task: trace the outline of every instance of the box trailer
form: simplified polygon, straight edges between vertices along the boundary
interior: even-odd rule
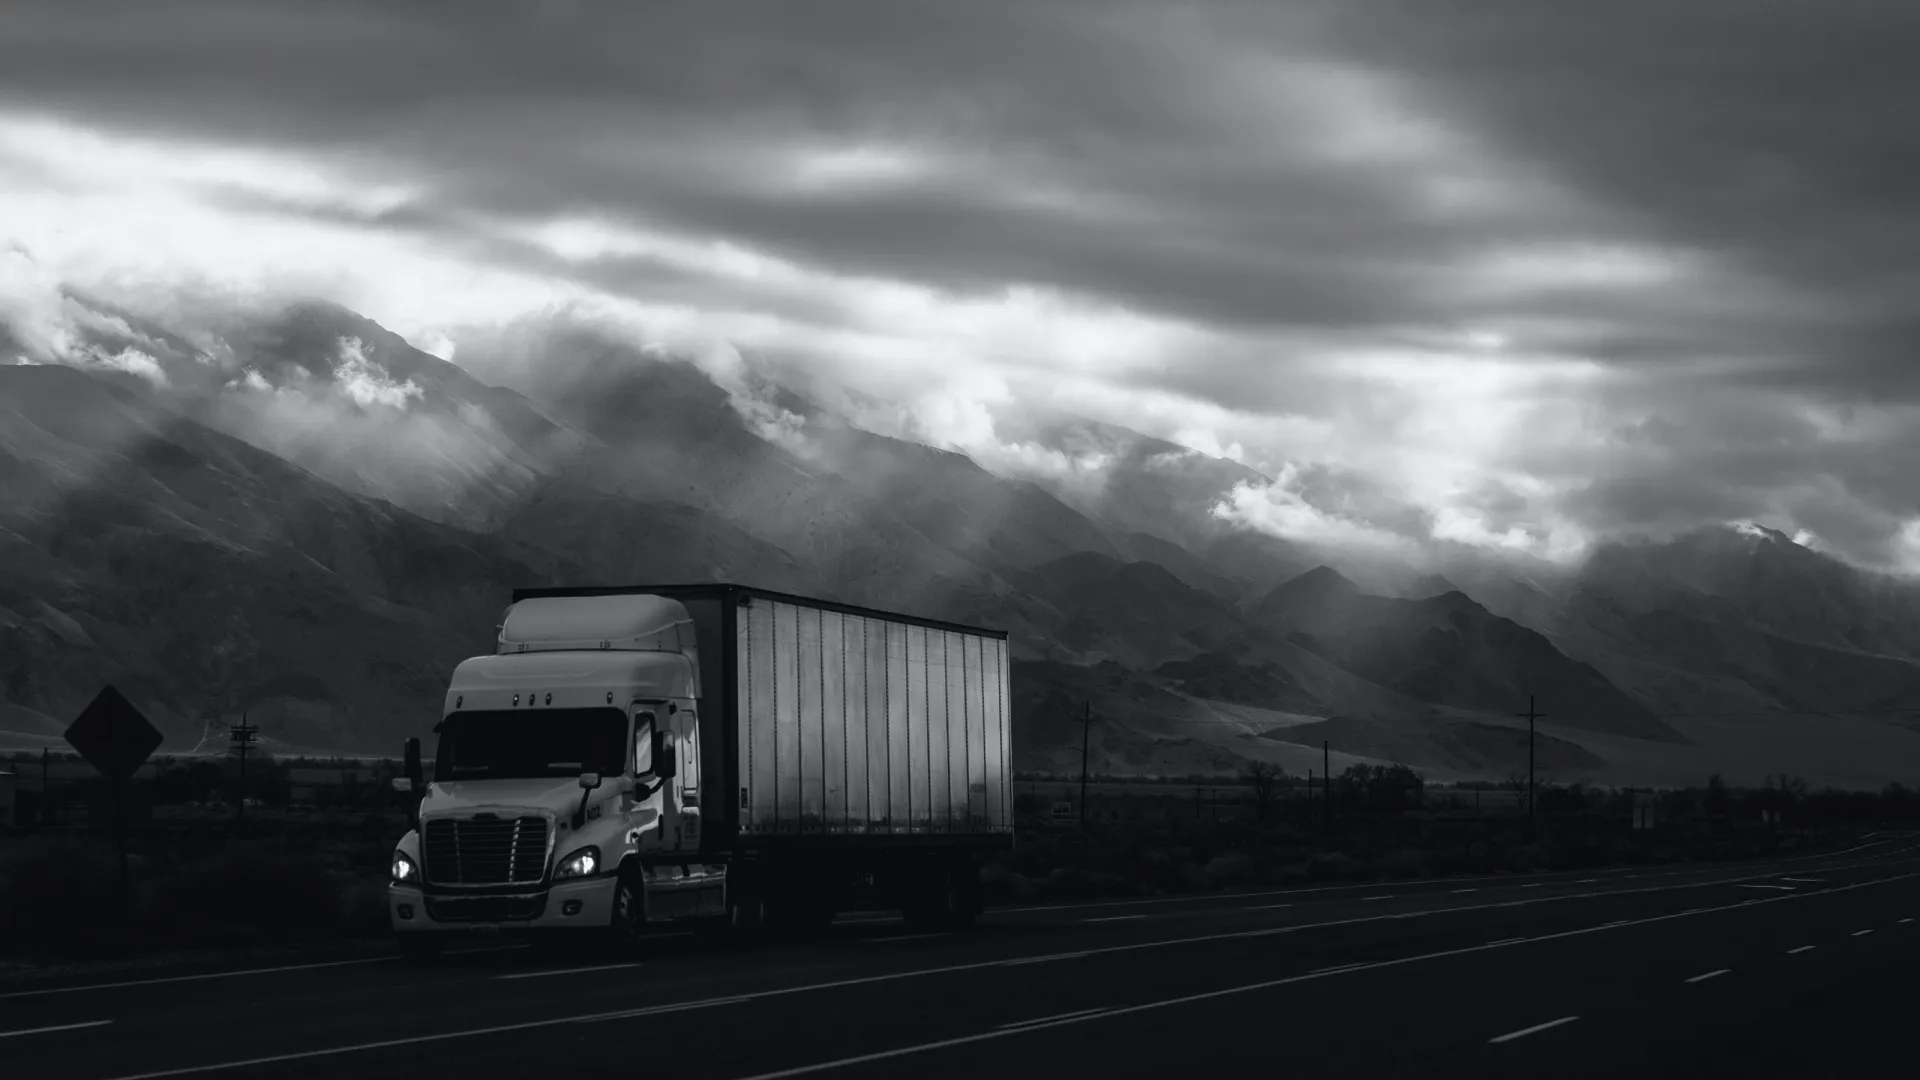
[[[854,903],[897,907],[918,927],[967,925],[983,910],[979,855],[1013,843],[1008,635],[999,632],[727,584],[517,590],[499,625],[495,653],[462,661],[448,684],[429,775],[416,737],[406,744],[406,774],[394,784],[419,796],[412,825],[394,851],[389,889],[391,923],[410,952],[432,952],[450,934],[484,931],[596,931],[623,946],[654,925],[694,921],[710,927],[819,926]]]

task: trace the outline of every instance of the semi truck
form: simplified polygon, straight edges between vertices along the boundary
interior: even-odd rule
[[[392,852],[389,888],[390,921],[406,955],[428,957],[453,937],[477,933],[526,934],[549,940],[596,940],[620,950],[664,926],[705,930],[818,929],[852,906],[899,910],[913,928],[961,928],[983,912],[982,856],[1014,844],[1008,637],[1001,632],[728,584],[517,589],[498,626],[495,651],[460,662],[448,682],[430,759],[408,738],[396,789],[410,793],[409,829]]]

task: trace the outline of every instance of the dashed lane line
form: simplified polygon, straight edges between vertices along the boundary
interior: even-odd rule
[[[642,966],[641,962],[628,962],[561,969],[551,969],[528,972],[509,973],[492,976],[497,980],[513,980],[624,969],[635,968]]]
[[[997,1026],[997,1030],[1015,1030],[1039,1024],[1047,1024],[1059,1021],[1084,1018],[1108,1011],[1110,1007],[1100,1006],[1051,1016],[1011,1022]]]
[[[1579,1016],[1568,1016],[1559,1019],[1539,1024],[1495,1037],[1488,1041],[1492,1044],[1499,1044],[1509,1042],[1523,1037],[1559,1027],[1578,1020]]]
[[[0,1038],[6,1038],[93,1028],[112,1024],[113,1020],[109,1019],[47,1026],[35,1028],[9,1031],[0,1031]]]

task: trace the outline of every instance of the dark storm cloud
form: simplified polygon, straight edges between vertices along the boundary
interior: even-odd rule
[[[1511,151],[1546,163],[1586,194],[1668,240],[1698,246],[1783,285],[1821,309],[1783,341],[1736,323],[1719,326],[1722,348],[1792,349],[1808,382],[1842,386],[1857,377],[1880,389],[1920,390],[1920,366],[1912,362],[1920,246],[1920,129],[1911,123],[1911,102],[1920,96],[1920,68],[1911,59],[1920,40],[1920,6],[1883,0],[1764,3],[1747,0],[1665,0],[1657,4],[1546,3],[1539,0],[1326,0],[1318,22],[1325,42],[1345,54],[1412,73]]]
[[[1271,145],[1299,106],[1251,99],[1260,90],[1211,80],[1205,49],[1219,47],[1201,16],[1132,3],[890,3],[878,4],[514,5],[133,4],[80,21],[62,5],[22,8],[0,53],[0,89],[11,99],[142,132],[169,131],[392,159],[430,176],[435,199],[494,214],[547,215],[569,208],[600,209],[687,232],[726,235],[778,255],[839,273],[899,278],[973,293],[1028,281],[1213,325],[1349,327],[1450,317],[1423,286],[1429,264],[1508,229],[1564,228],[1516,210],[1498,223],[1421,219],[1407,211],[1395,176],[1328,166]],[[970,166],[883,191],[812,197],[766,184],[766,146],[796,135],[897,138]],[[1048,205],[1020,204],[1037,187],[1053,193]]]
[[[986,296],[1023,282],[1216,330],[1220,348],[1114,376],[1249,413],[1292,413],[1390,431],[1420,400],[1313,370],[1330,345],[1439,348],[1459,329],[1503,328],[1516,348],[1596,361],[1617,377],[1593,391],[1557,390],[1583,421],[1525,429],[1498,461],[1573,492],[1553,509],[1596,529],[1780,512],[1870,560],[1920,507],[1915,419],[1885,407],[1920,395],[1920,132],[1905,115],[1920,92],[1920,5],[1862,1],[1660,0],[1643,5],[1503,0],[1327,0],[1149,3],[1142,0],[876,0],[870,3],[329,2],[15,2],[0,35],[0,112],[49,114],[106,131],[288,149],[420,184],[416,202],[380,210],[264,202],[256,191],[210,192],[228,206],[417,236],[447,251],[665,303],[751,311],[831,327],[840,300],[633,253],[572,262],[494,227],[578,215],[733,243],[814,270]],[[927,170],[876,187],[813,191],[793,183],[786,154],[812,140],[876,141],[927,155]],[[1591,243],[1672,261],[1670,276],[1553,279],[1553,262],[1500,276],[1482,260],[1513,246]],[[1320,509],[1341,501],[1381,528],[1416,532],[1431,525],[1430,507],[1388,507],[1390,487],[1309,468],[1297,473]],[[1455,496],[1497,532],[1544,510],[1547,497],[1490,479]],[[1482,184],[1468,209],[1436,209],[1432,182],[1455,171]],[[1377,101],[1353,97],[1327,71],[1382,75]],[[1371,140],[1359,155],[1336,160],[1326,143],[1354,134]]]

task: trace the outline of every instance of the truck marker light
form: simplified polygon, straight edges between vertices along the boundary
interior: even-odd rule
[[[519,705],[520,699],[520,695],[516,693],[512,698],[512,705],[516,707]]]

